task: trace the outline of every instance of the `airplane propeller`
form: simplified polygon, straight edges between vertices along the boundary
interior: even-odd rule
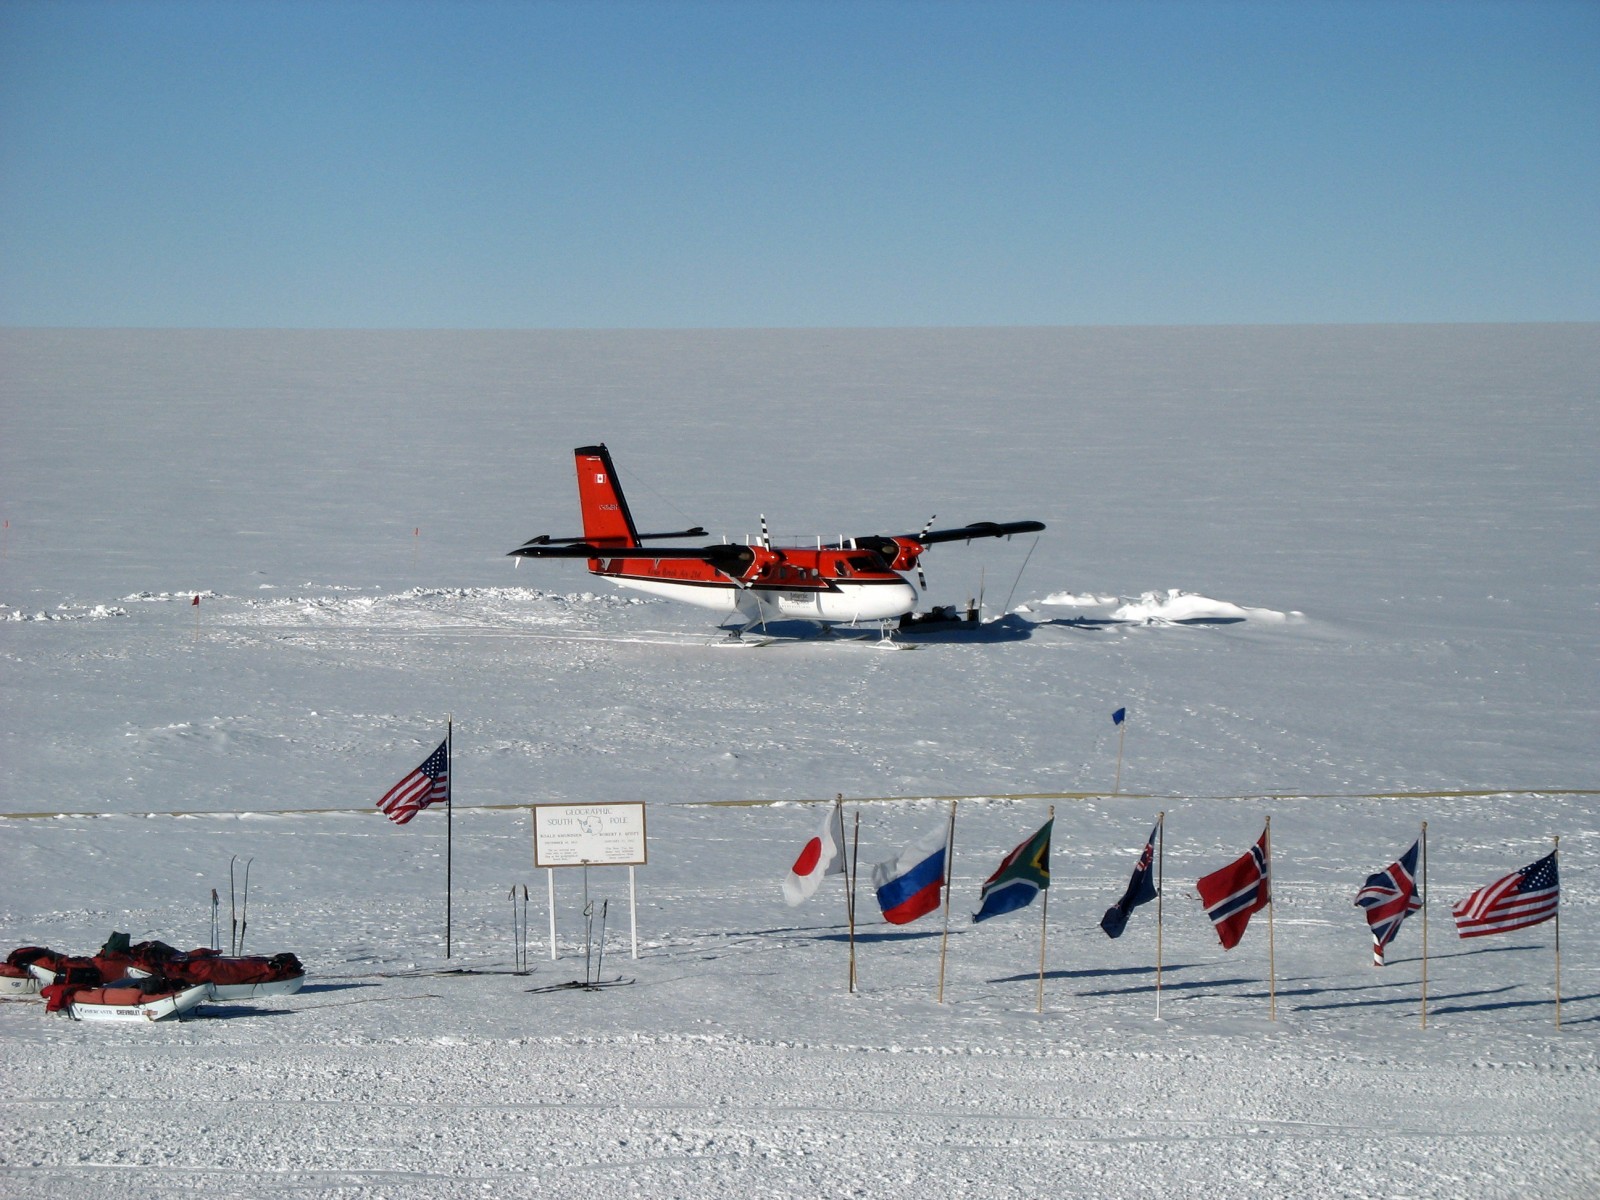
[[[928,589],[926,579],[919,554],[916,566],[917,577],[920,591],[926,593]],[[932,514],[918,535],[918,542],[932,530],[937,514]]]

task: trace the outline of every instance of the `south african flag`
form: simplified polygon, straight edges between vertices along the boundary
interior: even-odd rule
[[[980,921],[1025,907],[1032,902],[1039,891],[1049,886],[1049,858],[1053,817],[1028,839],[1009,853],[982,887],[980,911],[974,915],[974,921]]]

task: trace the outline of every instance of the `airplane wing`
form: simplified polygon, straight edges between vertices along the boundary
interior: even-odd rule
[[[579,545],[585,543],[585,537],[576,537],[554,538],[549,535],[539,535],[528,540],[521,549],[510,553],[518,553],[524,548],[539,546]],[[639,541],[688,537],[703,537],[708,536],[704,528],[699,526],[683,531],[652,533],[637,535]]]
[[[725,572],[740,573],[754,560],[755,553],[750,547],[734,544],[717,544],[695,547],[599,546],[576,539],[552,539],[542,535],[509,552],[508,556],[539,558],[674,560],[693,560],[704,561]],[[649,536],[689,536],[685,535],[644,535]]]
[[[1039,532],[1046,528],[1040,521],[1026,520],[1009,522],[976,522],[960,528],[895,535],[873,535],[852,539],[851,544],[858,548],[875,552],[888,564],[898,570],[910,570],[924,549],[933,544],[993,537],[1008,537],[1016,533]]]
[[[976,538],[1005,537],[1020,533],[1044,531],[1045,526],[1042,522],[1030,520],[999,523],[993,522],[976,522],[960,528],[924,532],[905,536],[924,545],[956,541],[968,541]]]

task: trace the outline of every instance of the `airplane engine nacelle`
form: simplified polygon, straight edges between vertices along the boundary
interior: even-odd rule
[[[742,578],[754,568],[766,560],[778,561],[781,556],[764,548],[733,544],[725,544],[706,548],[705,560],[722,573],[733,578]]]
[[[871,551],[879,556],[887,566],[896,571],[909,571],[914,569],[925,547],[913,539],[888,536],[866,536],[853,539],[857,548]]]
[[[749,580],[762,579],[774,573],[786,560],[782,551],[760,546],[740,546],[732,548],[743,552],[744,567],[742,572],[728,572],[741,574],[742,578]]]

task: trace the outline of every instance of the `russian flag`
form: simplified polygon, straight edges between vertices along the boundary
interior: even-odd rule
[[[937,909],[942,901],[941,890],[945,881],[948,841],[948,822],[942,822],[939,826],[917,841],[909,845],[894,859],[876,864],[873,870],[873,882],[883,915],[890,924],[906,924]]]

